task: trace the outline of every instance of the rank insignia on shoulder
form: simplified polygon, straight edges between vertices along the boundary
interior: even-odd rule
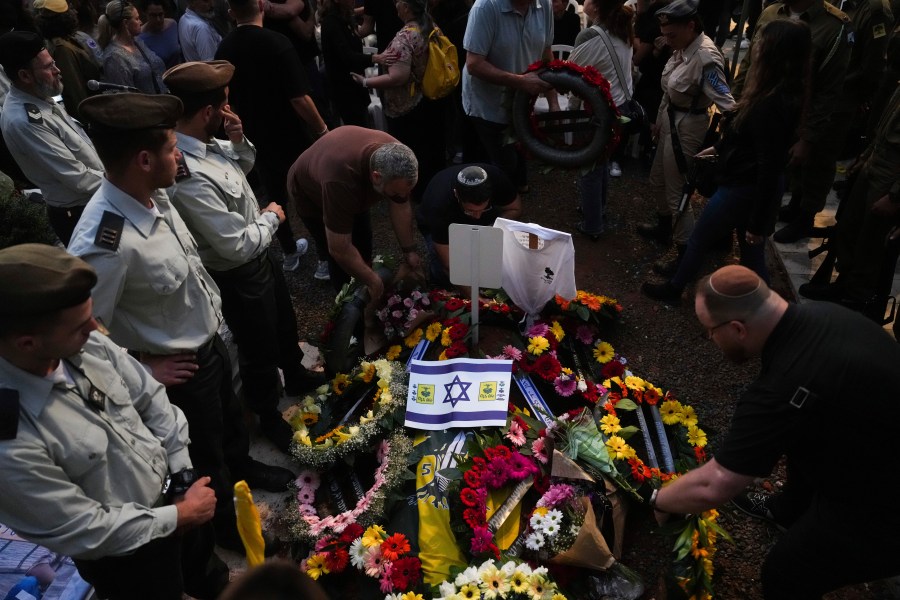
[[[94,242],[96,246],[112,251],[116,251],[120,243],[125,221],[124,216],[108,211],[104,211],[98,227],[96,236]]]
[[[35,104],[29,103],[25,103],[24,106],[26,111],[27,117],[29,122],[35,124],[43,124],[43,118],[40,110]]]
[[[16,438],[19,419],[19,408],[20,404],[18,391],[10,388],[0,388],[0,440],[11,440]]]
[[[191,173],[186,163],[186,159],[183,153],[182,153],[181,157],[177,163],[177,169],[175,178],[176,182],[178,182],[190,177],[191,177]]]
[[[884,23],[877,23],[873,28],[873,39],[877,39],[886,36],[886,29]]]

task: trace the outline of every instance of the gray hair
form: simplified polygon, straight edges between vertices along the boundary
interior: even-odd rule
[[[379,171],[385,181],[400,179],[411,181],[418,179],[418,161],[412,150],[404,144],[398,143],[388,143],[382,145],[372,153],[370,160],[370,171]]]

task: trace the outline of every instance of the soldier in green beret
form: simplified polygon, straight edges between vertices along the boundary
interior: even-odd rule
[[[92,266],[54,246],[28,243],[0,250],[0,478],[7,488],[0,496],[0,520],[26,539],[73,558],[81,576],[95,588],[100,597],[113,600],[154,599],[181,600],[183,591],[202,599],[215,599],[228,582],[228,567],[213,554],[212,518],[217,501],[208,477],[195,477],[188,449],[188,425],[181,410],[168,402],[165,389],[136,361],[105,335],[94,316],[91,292],[98,279]]]

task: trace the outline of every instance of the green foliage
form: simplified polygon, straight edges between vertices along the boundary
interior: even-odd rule
[[[30,201],[14,189],[11,178],[0,172],[0,248],[26,243],[39,243],[53,245],[58,241],[50,226],[44,206]]]

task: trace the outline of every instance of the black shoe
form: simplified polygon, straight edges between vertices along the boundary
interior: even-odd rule
[[[686,251],[686,245],[677,245],[677,252],[676,256],[668,260],[660,260],[654,263],[651,270],[660,275],[669,278],[673,276],[677,271],[681,261]]]
[[[811,236],[814,228],[812,222],[807,219],[799,219],[791,222],[773,235],[773,241],[784,244],[797,242]]]
[[[657,223],[644,223],[638,224],[637,229],[638,233],[644,237],[665,244],[670,244],[672,235],[672,215],[657,215]]]
[[[766,522],[775,526],[782,531],[786,531],[785,527],[777,522],[769,507],[770,502],[774,496],[771,494],[767,494],[756,492],[747,492],[736,497],[731,501],[732,505],[740,511],[749,516]]]
[[[274,414],[260,418],[260,425],[263,435],[274,445],[281,451],[287,454],[289,451],[294,432],[291,426],[282,417],[280,413],[275,412]]]
[[[675,286],[671,282],[667,281],[660,284],[655,284],[648,282],[643,283],[641,287],[642,293],[652,299],[672,305],[679,305],[680,303],[683,290]]]
[[[602,228],[599,232],[594,233],[588,232],[584,227],[583,222],[578,222],[573,225],[574,229],[580,233],[586,236],[590,239],[595,242],[599,240],[603,232]]]
[[[289,484],[295,480],[295,475],[289,470],[281,467],[271,466],[250,458],[250,463],[246,472],[242,474],[244,476],[237,478],[245,480],[251,490],[258,488],[266,491],[275,492],[283,492],[287,490]]]
[[[289,396],[299,396],[306,392],[314,389],[320,386],[326,382],[326,377],[324,372],[316,371],[312,371],[301,366],[295,373],[285,373],[284,395]]]
[[[788,203],[790,204],[784,206],[779,209],[778,216],[778,221],[783,222],[790,223],[797,219],[799,215],[799,211],[793,203]]]

